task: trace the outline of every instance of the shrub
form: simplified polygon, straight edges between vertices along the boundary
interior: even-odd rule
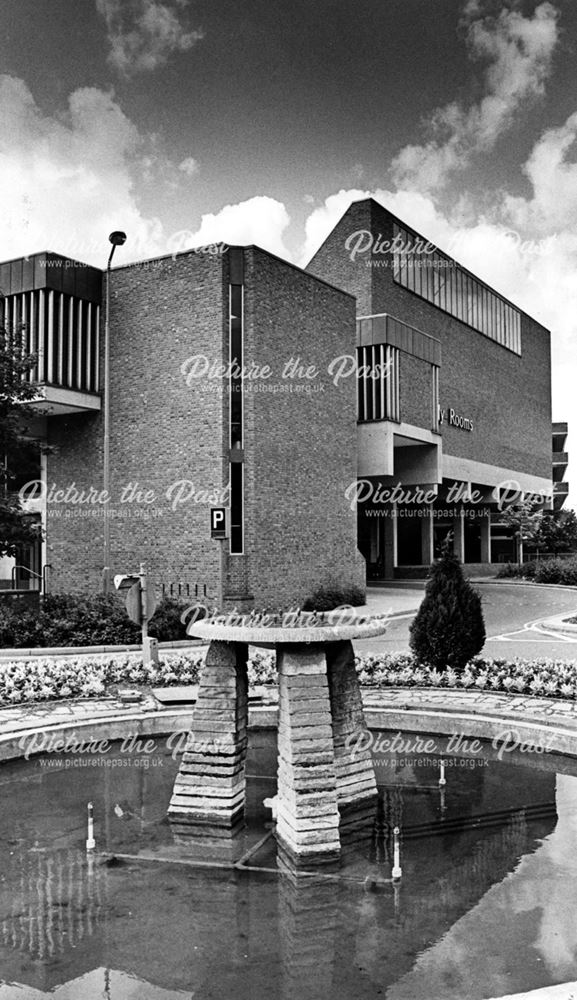
[[[433,564],[427,584],[424,598],[416,617],[410,628],[410,646],[419,661],[441,671],[450,666],[457,671],[461,671],[472,657],[482,650],[485,640],[485,629],[480,597],[463,575],[459,561],[450,548],[450,544],[446,544],[440,559]]]
[[[180,619],[183,612],[189,605],[173,598],[166,596],[161,599],[149,624],[149,634],[161,641],[175,641],[187,639],[186,626]]]
[[[15,610],[9,607],[0,607],[0,648],[6,648],[111,645],[124,645],[139,644],[141,636],[140,628],[128,618],[124,604],[117,595],[94,595],[61,594],[44,596],[39,610]],[[185,606],[170,598],[163,598],[150,622],[149,633],[161,641],[173,641],[186,638],[186,631],[179,618]]]
[[[540,564],[536,559],[521,565],[517,564],[508,564],[498,571],[495,578],[502,579],[512,578],[533,580]]]
[[[577,558],[570,558],[568,559],[552,559],[544,560],[538,564],[535,576],[535,581],[541,583],[549,583],[571,585],[577,585]]]
[[[532,561],[521,565],[509,564],[498,571],[497,577],[502,579],[511,578],[531,579],[538,583],[569,585],[573,586],[577,585],[577,557],[570,558],[552,558]]]
[[[325,586],[317,588],[310,597],[306,599],[302,606],[302,610],[307,611],[330,611],[343,605],[361,606],[366,603],[366,598],[364,590],[361,587],[354,585],[347,587]]]

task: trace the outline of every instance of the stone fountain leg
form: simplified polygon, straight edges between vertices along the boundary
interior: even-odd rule
[[[322,646],[279,646],[277,654],[279,681],[279,716],[278,739],[279,757],[277,823],[276,834],[280,849],[293,861],[315,864],[335,862],[340,854],[339,821],[331,713],[325,651]]]
[[[366,746],[367,740],[357,742],[358,738],[368,732],[363,709],[361,692],[355,665],[354,649],[350,640],[326,644],[329,691],[331,706],[338,806],[341,812],[358,809],[361,805],[375,804],[377,799],[377,785],[370,747]]]
[[[212,641],[209,647],[200,680],[198,698],[193,713],[192,727],[174,787],[168,813],[170,821],[194,827],[208,836],[223,835],[243,821],[245,800],[245,761],[247,745],[248,699],[247,664],[248,648],[246,644]]]

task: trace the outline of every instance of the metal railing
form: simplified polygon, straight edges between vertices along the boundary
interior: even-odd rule
[[[184,582],[161,582],[162,597],[187,598],[204,598],[208,596],[208,591],[207,584]]]
[[[13,591],[37,591],[42,593],[46,593],[46,571],[50,568],[50,564],[46,564],[39,573],[29,567],[22,564],[16,564],[11,568],[10,587],[6,589]],[[16,579],[22,571],[29,574],[28,586],[22,586],[23,581]]]

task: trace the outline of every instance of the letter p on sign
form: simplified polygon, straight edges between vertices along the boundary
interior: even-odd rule
[[[230,510],[225,507],[216,507],[210,509],[210,518],[211,538],[216,539],[222,539],[227,538],[229,533],[228,529],[229,521],[228,515]]]

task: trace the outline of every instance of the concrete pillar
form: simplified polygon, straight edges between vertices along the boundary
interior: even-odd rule
[[[382,518],[383,523],[384,571],[385,579],[394,579],[394,571],[397,564],[397,518],[396,520],[397,507],[396,503],[386,505],[386,516]]]
[[[365,720],[359,683],[355,665],[354,650],[350,641],[327,644],[326,650],[330,699],[338,806],[341,813],[349,807],[354,807],[366,800],[376,801],[377,787],[371,751],[366,745],[368,728]]]
[[[278,774],[277,839],[281,852],[285,852],[292,863],[314,864],[335,862],[340,857],[339,820],[331,714],[325,652],[320,646],[278,648],[277,659],[279,681]]]
[[[434,559],[434,518],[432,513],[432,509],[429,509],[424,517],[421,518],[421,559],[422,565],[430,566]]]
[[[481,542],[481,562],[486,563],[491,563],[491,532],[490,515],[487,514],[480,518]]]
[[[245,761],[247,745],[248,698],[247,666],[248,647],[244,644],[213,641],[209,647],[201,676],[197,702],[194,709],[191,731],[175,783],[168,813],[171,823],[194,827],[197,833],[211,837],[223,835],[242,825],[245,799]]]
[[[454,535],[453,544],[454,552],[462,564],[465,560],[465,542],[464,519],[464,512],[462,509],[455,512],[456,516],[453,518],[454,530]]]

